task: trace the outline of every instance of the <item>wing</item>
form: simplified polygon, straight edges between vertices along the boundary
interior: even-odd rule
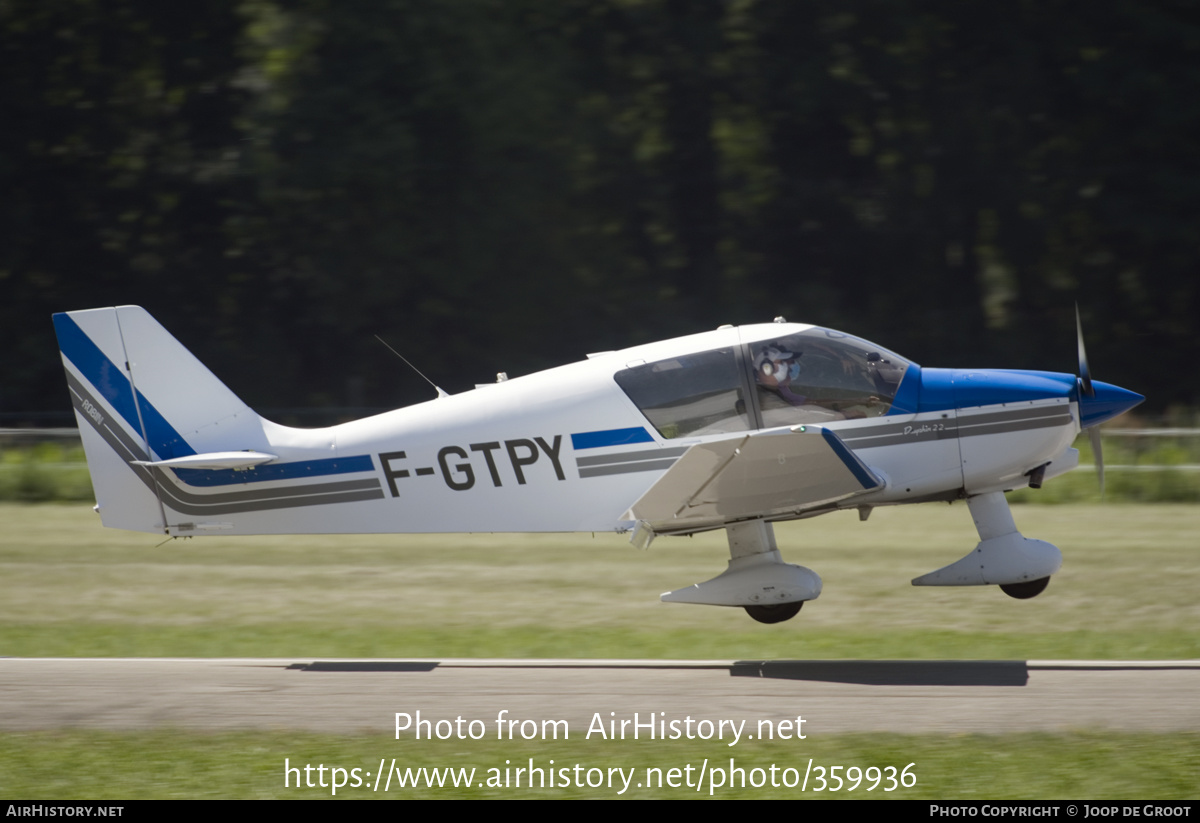
[[[866,466],[832,430],[812,425],[744,435],[692,446],[627,512],[623,519],[638,521],[637,532],[645,535],[645,543],[655,534],[677,533],[719,527],[731,521],[796,514],[827,507],[845,499],[870,492],[884,485],[884,481]]]

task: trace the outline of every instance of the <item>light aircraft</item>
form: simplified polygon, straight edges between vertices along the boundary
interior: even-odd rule
[[[997,586],[1016,599],[1036,596],[1061,566],[1061,551],[1049,543],[1019,533],[1003,492],[1041,483],[1078,465],[1078,452],[1070,446],[1081,429],[1089,429],[1099,458],[1096,426],[1143,401],[1141,395],[1091,379],[1076,316],[1081,377],[1049,371],[926,369],[872,343],[834,330],[782,321],[717,330],[590,356],[585,361],[495,383],[349,423],[316,429],[285,428],[256,415],[141,307],[125,306],[55,314],[54,324],[104,526],[181,536],[324,533],[509,532],[623,531],[641,549],[658,536],[726,529],[731,556],[727,569],[712,579],[661,595],[664,601],[743,607],[755,619],[768,624],[788,619],[821,593],[821,580],[812,570],[782,561],[771,523],[855,508],[863,521],[876,506],[965,499],[981,539],[962,559],[912,580],[918,586]]]

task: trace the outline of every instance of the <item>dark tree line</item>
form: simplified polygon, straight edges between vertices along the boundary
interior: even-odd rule
[[[195,2],[184,7],[144,0],[0,0],[0,323],[8,343],[0,403],[5,422],[67,407],[48,315],[54,311],[126,303],[144,304],[255,408],[384,407],[427,397],[428,388],[373,339],[378,333],[449,390],[578,358],[585,353],[780,314],[870,337],[927,365],[1074,369],[1073,305],[1081,305],[1095,375],[1146,393],[1152,412],[1200,400],[1188,368],[1195,357],[1200,207],[1200,11],[1190,2],[1101,3],[797,2],[790,0],[465,0],[453,4],[408,0]]]

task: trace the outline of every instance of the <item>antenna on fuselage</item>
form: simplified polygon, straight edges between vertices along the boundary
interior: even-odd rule
[[[386,342],[383,338],[376,334],[376,339],[398,357],[415,372],[435,389],[438,397],[449,397],[448,393],[438,386],[395,349]]]

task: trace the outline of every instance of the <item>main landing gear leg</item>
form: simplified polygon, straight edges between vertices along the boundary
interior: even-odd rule
[[[804,602],[818,597],[821,590],[821,579],[811,570],[801,566],[784,563],[776,546],[772,524],[761,521],[751,521],[726,527],[731,557],[727,570],[713,579],[661,595],[662,601],[743,607],[752,618],[762,623],[778,623],[794,617],[800,610]]]

